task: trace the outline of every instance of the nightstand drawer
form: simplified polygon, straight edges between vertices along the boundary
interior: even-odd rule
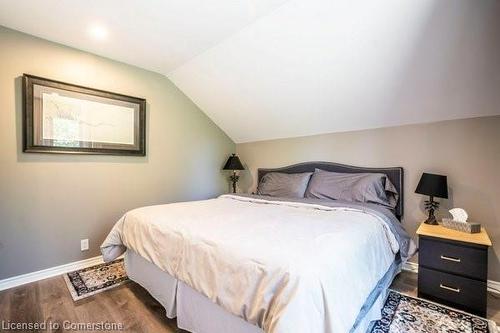
[[[419,297],[423,297],[455,307],[462,309],[469,312],[483,316],[486,314],[487,287],[485,282],[454,275],[422,267],[419,267],[418,282],[418,291]]]
[[[470,246],[459,243],[424,237],[420,237],[419,242],[419,266],[436,269],[442,271],[476,279],[486,281],[487,277],[487,248],[482,248],[478,246]]]

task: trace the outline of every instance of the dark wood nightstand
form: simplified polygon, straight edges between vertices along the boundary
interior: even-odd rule
[[[430,225],[422,223],[417,231],[419,238],[419,261],[418,284],[418,296],[484,317],[486,316],[487,298],[487,265],[488,247],[492,245],[489,236],[483,228],[480,233],[470,234],[445,228],[440,225]]]

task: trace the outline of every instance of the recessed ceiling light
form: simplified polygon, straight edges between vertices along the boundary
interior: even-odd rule
[[[89,34],[93,39],[101,41],[106,39],[108,35],[108,32],[106,28],[101,25],[95,24],[91,24],[93,25],[89,26],[88,31]]]

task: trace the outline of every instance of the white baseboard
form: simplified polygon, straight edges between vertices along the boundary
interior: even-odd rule
[[[418,264],[416,263],[411,262],[407,262],[403,265],[402,269],[406,271],[409,271],[413,273],[418,273]]]
[[[489,292],[494,293],[498,295],[500,295],[500,283],[499,281],[489,280],[487,282],[488,290]]]
[[[73,271],[84,268],[103,263],[102,256],[94,257],[57,266],[38,271],[12,277],[6,279],[0,280],[0,291],[33,282],[52,277]]]
[[[500,282],[498,281],[491,280],[487,280],[487,287],[489,292],[494,293],[500,295]],[[414,273],[418,273],[418,263],[408,262],[404,264],[402,269],[406,271],[409,271]]]

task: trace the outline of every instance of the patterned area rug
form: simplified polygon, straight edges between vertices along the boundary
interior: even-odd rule
[[[388,296],[382,311],[382,318],[374,324],[369,332],[374,333],[420,333],[424,332],[433,333],[497,333],[496,324],[491,321],[421,299],[407,296],[391,290]]]
[[[64,279],[74,301],[77,301],[123,284],[129,280],[123,265],[123,259],[118,259],[114,261],[89,267],[65,274]]]

